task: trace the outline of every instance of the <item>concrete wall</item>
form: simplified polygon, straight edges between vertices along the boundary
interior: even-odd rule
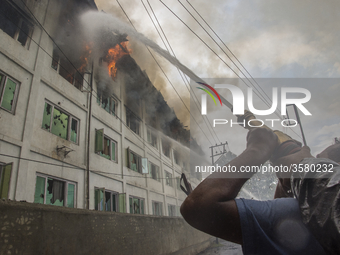
[[[192,228],[181,218],[160,217],[102,212],[34,204],[4,200],[0,200],[0,254],[72,254],[136,254],[140,255],[183,254],[187,255],[196,254],[208,247],[213,239],[209,236]]]

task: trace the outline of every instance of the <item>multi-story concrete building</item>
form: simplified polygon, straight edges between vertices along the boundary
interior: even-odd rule
[[[189,166],[190,150],[190,133],[185,129],[159,92],[129,54],[126,47],[126,36],[111,32],[109,42],[93,46],[92,42],[83,42],[77,18],[85,10],[97,10],[93,0],[53,0],[26,1],[16,0],[1,0],[0,19],[0,171],[1,181],[0,198],[69,207],[133,213],[172,216],[179,216],[178,208],[186,196],[179,186],[179,177],[185,172],[193,186],[197,186],[202,176],[191,171]],[[110,55],[113,50],[119,51],[122,56]],[[91,55],[92,50],[98,54]]]

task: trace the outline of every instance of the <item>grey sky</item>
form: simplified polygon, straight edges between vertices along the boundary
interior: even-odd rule
[[[336,78],[340,77],[340,40],[339,36],[340,12],[340,2],[335,0],[322,1],[316,0],[292,1],[234,0],[228,1],[215,0],[211,1],[189,1],[193,5],[239,59],[253,77],[260,78]],[[151,5],[179,60],[202,78],[220,78],[235,77],[228,67],[219,59],[198,39],[158,0],[148,0]],[[331,143],[331,139],[339,134],[340,123],[339,110],[339,83],[336,82],[326,88],[312,83],[309,88],[312,94],[313,103],[309,104],[313,117],[308,119],[303,116],[302,120],[306,133],[307,141],[311,146],[314,153],[319,152],[321,148]],[[145,48],[132,42],[134,47],[133,55],[141,66],[145,68],[150,77],[165,96],[167,101],[175,110],[177,114],[186,125],[189,121],[188,114],[177,96],[162,74]],[[139,31],[156,42],[163,48],[165,48],[143,6],[141,1],[133,0],[119,1]],[[241,76],[237,70],[230,61],[197,24],[177,1],[164,0],[163,2],[185,21],[203,40]],[[176,69],[157,56],[157,58],[178,91],[189,106],[189,94],[182,81]],[[116,1],[95,0],[99,9],[120,16],[125,19]],[[223,135],[221,139],[230,141],[230,148],[237,153],[241,153],[244,143],[238,142],[245,137],[243,129],[238,136],[227,137]],[[192,12],[194,12],[185,0],[180,1]],[[199,114],[195,113],[196,119],[200,118]],[[144,0],[145,6],[149,4]],[[271,90],[268,86],[269,96]],[[211,134],[206,130],[207,136]]]

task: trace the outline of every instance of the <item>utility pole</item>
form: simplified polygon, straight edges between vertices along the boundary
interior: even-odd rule
[[[226,147],[228,146],[228,142],[224,143],[224,145],[221,141],[221,144],[209,147],[211,150],[212,166],[214,165],[215,161],[214,162],[214,157],[225,154],[227,152]],[[215,155],[214,152],[214,148],[219,148],[217,147],[221,148],[222,146],[222,152],[220,149],[220,152],[216,151]],[[220,243],[219,242],[217,236],[216,239],[216,244]]]
[[[226,147],[227,145],[228,147],[228,142],[224,143],[224,145],[221,141],[221,144],[209,147],[211,150],[212,165],[214,165],[215,161],[214,162],[214,157],[225,154],[227,152]],[[214,148],[218,148],[216,147],[222,147],[222,152],[221,149],[219,154],[217,150],[215,154],[214,153]]]

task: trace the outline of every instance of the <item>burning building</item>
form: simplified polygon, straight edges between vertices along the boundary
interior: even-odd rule
[[[78,18],[84,11],[97,9],[93,0],[56,1],[10,0],[0,0],[2,7],[0,13],[0,119],[0,171],[1,181],[0,192],[1,198],[14,200],[69,207],[142,214],[150,214],[168,216],[179,216],[179,207],[185,198],[185,194],[181,190],[179,184],[181,174],[185,172],[193,186],[197,186],[201,178],[199,174],[190,171],[189,158],[190,133],[183,125],[150,80],[146,72],[141,69],[132,57],[127,35],[113,31],[101,30],[90,41]]]

